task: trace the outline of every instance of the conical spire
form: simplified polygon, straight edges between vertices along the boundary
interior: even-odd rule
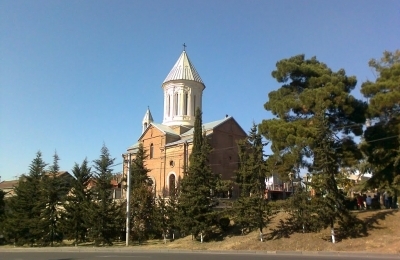
[[[163,84],[169,81],[178,80],[189,80],[198,82],[204,84],[200,76],[191,62],[185,50],[183,50],[183,51],[175,64],[163,82]]]
[[[145,131],[150,124],[151,123],[154,121],[150,111],[149,107],[148,107],[142,122],[142,134]]]

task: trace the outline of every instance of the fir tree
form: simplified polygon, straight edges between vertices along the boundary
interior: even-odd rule
[[[4,224],[5,220],[5,195],[6,193],[2,190],[0,188],[0,234],[4,234],[5,232]],[[0,245],[2,242],[0,238],[0,240]]]
[[[53,164],[49,167],[49,171],[43,176],[41,183],[41,190],[42,194],[41,199],[39,202],[41,210],[40,225],[44,233],[41,242],[45,245],[49,243],[52,247],[55,242],[61,242],[63,238],[60,225],[61,210],[67,189],[68,185],[64,185],[62,180],[59,175],[60,168],[58,163],[59,157],[56,152],[53,156]]]
[[[131,173],[131,204],[130,206],[131,210],[130,225],[133,231],[133,237],[137,239],[140,244],[143,240],[147,239],[151,232],[154,232],[153,227],[155,203],[151,180],[148,175],[149,170],[146,168],[145,163],[146,158],[148,157],[142,143],[141,143],[135,155],[135,157],[131,162],[130,175]]]
[[[45,174],[45,169],[47,164],[43,161],[41,152],[39,150],[29,167],[29,174],[20,176],[18,186],[14,187],[15,196],[11,197],[8,204],[7,218],[5,224],[6,236],[10,239],[14,239],[16,245],[30,244],[32,247],[37,241],[43,237],[43,231],[40,226],[41,217],[41,213],[43,209],[39,203],[42,199],[41,183],[42,179]]]
[[[167,236],[174,240],[174,232],[178,225],[176,224],[177,218],[177,200],[176,193],[172,192],[168,198],[166,198],[159,196],[156,201],[155,215],[156,221],[155,220],[156,228],[161,234],[164,240],[164,243],[166,243]]]
[[[89,226],[87,222],[89,212],[88,210],[93,202],[92,199],[92,193],[89,186],[92,179],[91,169],[88,165],[87,158],[79,166],[76,162],[72,170],[72,172],[75,178],[72,183],[72,187],[70,193],[66,198],[66,202],[64,206],[65,210],[63,214],[63,229],[67,239],[74,240],[75,246],[80,242],[85,242],[88,232]]]
[[[260,239],[263,240],[263,229],[268,222],[270,211],[267,205],[265,197],[265,179],[267,175],[265,160],[264,159],[262,137],[257,131],[257,127],[254,123],[246,140],[242,140],[238,142],[239,150],[239,167],[236,176],[236,182],[240,191],[240,195],[234,207],[235,217],[235,221],[241,228],[243,233],[256,229],[258,229],[260,233]]]
[[[205,235],[211,231],[211,227],[215,222],[215,217],[213,212],[213,208],[215,204],[214,197],[217,179],[211,170],[208,160],[211,149],[207,140],[206,133],[202,133],[202,112],[197,108],[194,128],[193,145],[189,160],[189,165],[188,170],[181,183],[179,202],[178,206],[180,218],[180,226],[183,232],[187,232],[196,237],[199,233],[202,242]]]
[[[118,220],[119,222],[120,206],[112,199],[112,186],[111,182],[112,178],[112,169],[111,167],[114,163],[115,159],[111,158],[108,148],[104,145],[102,146],[100,158],[94,161],[94,186],[92,189],[94,203],[91,203],[88,212],[88,223],[90,227],[89,235],[94,241],[96,246],[103,245],[111,245],[113,240],[116,236],[119,229]]]
[[[319,119],[317,127],[318,127],[316,139],[316,144],[314,148],[314,160],[311,173],[313,177],[311,181],[311,185],[317,193],[314,204],[315,213],[317,213],[318,225],[325,228],[329,226],[331,228],[332,242],[335,243],[335,230],[334,232],[335,223],[338,222],[342,237],[353,236],[358,236],[366,232],[363,223],[350,213],[345,204],[345,197],[343,192],[339,190],[338,186],[341,186],[339,182],[341,178],[337,178],[340,164],[338,153],[339,144],[337,144],[326,119]]]

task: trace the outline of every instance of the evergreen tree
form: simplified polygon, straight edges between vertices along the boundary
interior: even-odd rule
[[[371,187],[381,186],[380,188],[385,189],[394,193],[394,199],[396,200],[400,189],[400,185],[394,183],[400,183],[400,105],[400,90],[399,86],[400,78],[400,49],[394,52],[385,51],[382,58],[379,60],[372,59],[369,63],[370,67],[374,68],[378,76],[375,82],[368,81],[363,83],[361,87],[361,91],[364,96],[369,99],[368,114],[371,125],[368,126],[364,134],[364,141],[362,145],[362,151],[366,154],[368,163],[373,166],[372,177],[368,182]],[[396,205],[396,201],[394,201],[393,205]]]
[[[131,204],[130,206],[131,210],[130,225],[133,231],[133,238],[136,238],[140,244],[143,240],[147,239],[150,234],[155,231],[153,230],[154,224],[154,217],[155,203],[151,180],[148,175],[149,170],[146,168],[145,163],[146,158],[148,157],[142,143],[139,146],[134,158],[131,162],[130,172],[131,176]]]
[[[337,188],[341,185],[339,175],[339,168],[341,164],[337,155],[336,146],[338,145],[333,136],[326,120],[318,120],[317,142],[314,148],[314,162],[312,168],[311,166],[313,176],[318,176],[317,178],[313,178],[311,182],[312,187],[317,191],[316,206],[314,208],[320,225],[325,228],[329,226],[331,228],[332,238],[332,242],[335,242],[334,224],[338,221],[342,236],[358,236],[360,233],[365,232],[364,227],[359,220],[354,217],[348,210],[346,207],[344,193]]]
[[[156,222],[155,220],[156,225],[156,229],[160,231],[164,240],[164,243],[166,243],[167,235],[170,228],[169,218],[168,211],[168,203],[167,199],[162,197],[161,198],[160,194],[156,200],[155,214]]]
[[[29,174],[20,176],[18,186],[14,187],[15,196],[11,197],[8,204],[7,218],[5,224],[6,236],[10,239],[14,239],[16,245],[23,245],[28,243],[31,247],[40,239],[43,237],[43,231],[40,225],[42,208],[39,202],[42,200],[41,182],[43,177],[45,174],[45,168],[47,164],[43,161],[41,152],[39,150],[29,167]]]
[[[193,141],[193,145],[189,160],[189,165],[188,170],[181,183],[178,210],[179,208],[180,221],[179,219],[181,230],[185,233],[187,232],[196,237],[199,233],[202,242],[205,235],[211,231],[211,227],[215,222],[215,217],[213,212],[213,208],[215,204],[214,198],[217,176],[213,174],[209,165],[208,159],[211,149],[207,140],[206,133],[202,134],[202,114],[199,107],[196,112]]]
[[[0,188],[0,234],[3,235],[5,231],[4,225],[5,219],[5,195],[6,193],[2,190]],[[4,238],[0,238],[0,244],[2,243]]]
[[[302,168],[311,173],[313,184],[317,178],[322,182],[327,194],[338,197],[325,200],[324,203],[332,203],[326,207],[333,209],[342,199],[337,190],[337,185],[335,177],[339,172],[339,168],[350,167],[362,157],[360,152],[353,138],[362,134],[362,127],[365,120],[364,113],[367,107],[365,103],[354,98],[350,93],[356,85],[356,78],[347,76],[343,69],[334,72],[314,57],[306,60],[302,54],[288,59],[283,59],[276,64],[277,69],[271,73],[278,82],[284,84],[277,90],[269,93],[269,101],[265,103],[264,107],[275,115],[275,119],[265,120],[260,125],[260,131],[266,139],[271,141],[271,150],[275,153],[273,157],[282,162],[279,166],[281,177],[285,181],[289,172],[298,172]],[[337,213],[347,215],[343,210]],[[335,220],[338,215],[334,214]],[[321,174],[321,178],[316,177]]]
[[[89,212],[88,210],[93,202],[92,199],[92,193],[89,186],[92,179],[91,169],[88,165],[87,158],[79,166],[76,162],[72,170],[72,172],[75,178],[72,183],[72,187],[69,194],[66,199],[66,202],[64,206],[65,210],[63,214],[63,229],[67,239],[74,240],[75,246],[80,242],[85,242],[88,232],[89,226],[87,222]]]
[[[288,200],[287,209],[288,216],[286,223],[284,221],[280,221],[291,231],[296,232],[316,232],[321,230],[323,226],[320,221],[317,214],[314,214],[318,211],[321,204],[319,201],[320,197],[315,197],[311,199],[310,194],[304,187],[296,187],[295,191],[292,195]]]
[[[99,159],[95,160],[93,167],[95,171],[93,176],[94,186],[92,189],[94,203],[91,203],[89,209],[87,216],[88,216],[88,223],[90,227],[89,235],[94,241],[96,246],[103,245],[111,245],[119,230],[118,222],[120,213],[120,206],[112,199],[112,186],[111,182],[112,178],[112,169],[111,167],[114,163],[115,159],[111,158],[108,148],[104,145],[103,145]]]
[[[62,242],[63,238],[60,225],[61,219],[61,210],[67,189],[68,185],[62,184],[63,180],[59,176],[59,172],[60,170],[58,162],[59,161],[59,157],[56,152],[53,156],[53,164],[49,167],[49,171],[44,175],[41,182],[40,189],[42,193],[41,200],[38,201],[41,209],[40,222],[40,226],[44,233],[41,242],[45,245],[49,243],[52,247],[55,242]]]
[[[155,216],[156,220],[155,221],[156,228],[161,234],[163,238],[165,243],[168,236],[172,239],[174,238],[174,231],[178,226],[176,222],[178,213],[177,208],[178,203],[176,193],[170,193],[169,198],[165,198],[160,196],[159,195],[156,201]]]
[[[263,240],[263,229],[266,225],[268,221],[270,213],[265,196],[265,179],[267,175],[266,164],[264,159],[262,137],[257,131],[257,127],[254,123],[247,138],[238,142],[239,158],[239,167],[236,174],[236,182],[240,191],[240,195],[234,206],[235,217],[235,221],[241,228],[243,234],[254,229],[258,229],[260,233],[260,239]]]

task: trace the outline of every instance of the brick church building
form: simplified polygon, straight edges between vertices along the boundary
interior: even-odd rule
[[[163,82],[162,87],[164,94],[164,110],[162,123],[155,123],[148,107],[142,122],[142,133],[135,143],[129,147],[123,155],[123,173],[125,177],[129,169],[128,160],[134,156],[141,142],[148,156],[145,162],[146,167],[150,170],[149,175],[153,183],[153,188],[156,196],[160,195],[168,198],[170,190],[174,190],[179,185],[179,181],[184,175],[184,170],[187,169],[192,148],[193,129],[195,118],[195,112],[198,107],[202,110],[202,98],[205,85],[189,58],[184,49],[177,61]],[[233,117],[227,116],[218,120],[203,124],[203,129],[212,148],[209,160],[212,171],[216,174],[220,174],[224,180],[234,180],[235,172],[238,167],[238,151],[236,141],[246,138],[246,133]],[[233,196],[237,196],[234,191]]]

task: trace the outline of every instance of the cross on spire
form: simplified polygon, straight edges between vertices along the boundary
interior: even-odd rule
[[[187,47],[185,43],[183,45],[184,50],[183,48],[184,52],[186,48]]]

